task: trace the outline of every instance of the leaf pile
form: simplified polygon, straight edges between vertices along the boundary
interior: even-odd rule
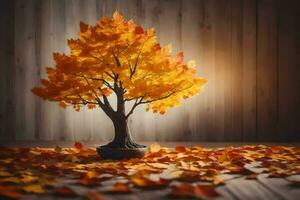
[[[179,146],[174,149],[165,148],[157,144],[151,145],[144,159],[134,159],[118,161],[102,160],[98,155],[95,148],[85,148],[81,143],[76,142],[73,148],[63,148],[59,147],[51,148],[14,148],[0,147],[0,198],[19,199],[28,194],[45,195],[51,195],[67,197],[83,196],[87,199],[105,199],[105,193],[129,194],[139,190],[171,188],[171,196],[179,197],[210,198],[217,196],[216,187],[224,182],[222,175],[227,174],[239,174],[254,179],[261,173],[267,173],[271,177],[286,177],[300,173],[300,147],[253,145],[237,147],[230,147],[213,149],[197,146],[190,148]],[[75,189],[79,186],[87,189],[80,193]],[[290,183],[298,183],[296,180]]]

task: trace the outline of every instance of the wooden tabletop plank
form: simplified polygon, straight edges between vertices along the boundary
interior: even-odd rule
[[[300,199],[300,191],[299,187],[294,186],[289,183],[290,182],[282,178],[269,178],[268,179],[267,174],[262,174],[257,177],[258,181],[264,185],[266,187],[267,187],[275,193],[284,198],[288,200],[295,200]]]
[[[255,180],[248,180],[243,177],[239,178],[228,181],[225,186],[227,190],[231,192],[236,199],[247,200],[254,200],[252,199],[259,200],[264,200],[269,199],[276,200],[280,200],[284,199],[282,198],[266,187]]]

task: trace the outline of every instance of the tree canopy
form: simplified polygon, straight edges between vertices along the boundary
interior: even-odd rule
[[[179,105],[181,100],[188,98],[199,93],[208,80],[197,76],[196,72],[195,61],[190,61],[185,65],[183,52],[179,52],[176,56],[172,57],[171,52],[171,45],[167,45],[163,47],[157,42],[154,28],[145,30],[139,25],[135,24],[133,20],[126,21],[116,10],[111,19],[103,16],[94,27],[80,21],[80,31],[77,39],[68,39],[68,45],[71,51],[67,54],[63,53],[52,53],[56,63],[55,68],[46,67],[47,71],[48,79],[41,79],[42,86],[33,88],[31,92],[45,99],[52,101],[57,101],[61,107],[73,106],[75,110],[79,111],[82,106],[86,106],[91,109],[100,106],[106,113],[112,110],[107,97],[115,93],[119,99],[118,100],[126,102],[133,101],[132,107],[127,114],[128,117],[138,105],[144,104],[148,105],[146,109],[163,114],[170,108]]]

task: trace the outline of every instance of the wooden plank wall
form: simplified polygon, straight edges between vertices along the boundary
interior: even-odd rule
[[[75,37],[79,29],[79,22],[83,21],[92,24],[103,15],[111,16],[117,8],[128,19],[132,18],[147,28],[156,27],[158,40],[164,45],[172,42],[174,53],[183,49],[187,60],[194,59],[198,65],[198,73],[210,81],[202,94],[187,101],[180,107],[170,110],[164,117],[145,112],[141,107],[129,121],[134,139],[153,141],[270,141],[300,141],[300,59],[300,18],[299,13],[300,1],[296,0],[149,0],[17,0],[7,2],[0,9],[0,42],[2,46],[0,50],[0,96],[0,140],[24,139],[51,140],[97,140],[106,141],[112,138],[113,128],[111,123],[101,111],[83,111],[79,113],[69,110],[60,109],[56,104],[44,101],[32,95],[30,89],[39,83],[39,79],[45,77],[45,67],[53,65],[52,52],[68,52],[65,39]]]
[[[15,101],[15,78],[16,70],[14,64],[15,60],[14,53],[14,1],[4,2],[0,9],[0,23],[2,26],[0,29],[0,42],[1,46],[0,51],[0,104],[0,139],[8,139],[12,140],[16,137],[15,124],[15,116],[16,112]]]

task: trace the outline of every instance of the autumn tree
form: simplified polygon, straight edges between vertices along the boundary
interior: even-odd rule
[[[115,130],[115,138],[107,145],[110,147],[120,147],[133,148],[142,146],[134,143],[129,133],[127,121],[138,105],[146,104],[146,110],[151,110],[156,113],[164,114],[170,108],[179,105],[181,100],[188,98],[200,92],[203,86],[207,81],[203,78],[197,77],[195,65],[194,61],[190,61],[185,65],[182,51],[174,57],[171,56],[171,46],[169,45],[163,47],[156,41],[155,30],[153,27],[145,31],[141,26],[135,24],[133,20],[127,21],[116,11],[113,15],[112,19],[105,17],[99,20],[95,26],[90,26],[80,21],[80,30],[78,39],[72,39],[68,40],[68,45],[71,50],[69,54],[52,53],[56,64],[55,68],[46,68],[48,79],[41,79],[42,87],[36,87],[32,89],[33,93],[47,100],[59,102],[59,105],[64,108],[71,106],[78,112],[82,106],[87,106],[90,110],[99,106],[113,122]],[[117,100],[117,106],[114,108],[108,98],[112,94]],[[129,106],[125,111],[125,105]]]

